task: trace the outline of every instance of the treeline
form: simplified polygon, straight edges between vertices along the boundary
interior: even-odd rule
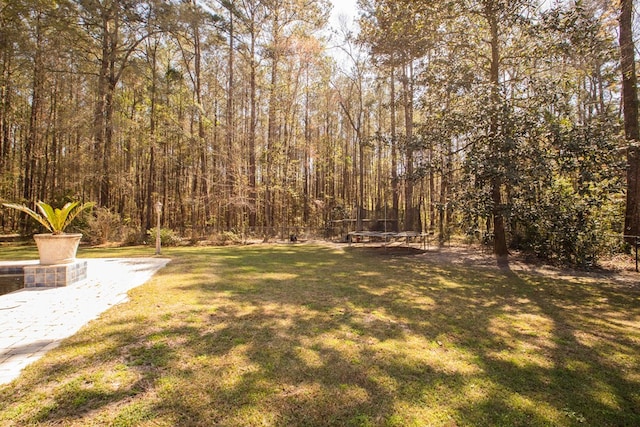
[[[623,133],[618,9],[608,2],[593,0],[569,1],[548,6],[533,0],[360,0],[359,30],[328,31],[328,0],[0,0],[0,199],[33,205],[34,201],[93,200],[142,238],[154,224],[154,204],[163,203],[163,226],[193,239],[223,232],[270,234],[299,226],[327,233],[336,220],[353,219],[355,228],[367,227],[374,218],[397,230],[432,231],[444,240],[453,233],[490,237],[499,255],[512,246],[575,263],[590,264],[603,249],[604,235],[632,230],[625,223],[628,145]],[[17,215],[3,211],[2,229],[30,231]]]

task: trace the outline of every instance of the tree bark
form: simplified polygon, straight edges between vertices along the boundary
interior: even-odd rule
[[[393,218],[395,221],[393,231],[399,231],[398,227],[399,213],[399,188],[397,165],[398,161],[397,144],[396,114],[395,71],[395,66],[392,65],[391,73],[390,92],[390,122],[391,144],[391,175],[392,197],[392,206]]]
[[[620,31],[619,39],[620,49],[620,57],[622,76],[622,96],[625,137],[628,143],[627,154],[627,184],[625,218],[625,236],[640,236],[640,145],[640,132],[638,120],[637,80],[635,66],[633,34],[632,24],[633,0],[621,0],[619,21]],[[627,242],[635,243],[635,237],[628,237]]]
[[[405,212],[404,231],[416,231],[417,225],[413,204],[414,176],[414,157],[413,124],[413,73],[411,61],[403,67],[403,80],[402,78],[405,122],[406,152],[405,175]]]
[[[501,151],[502,148],[499,142],[499,123],[498,112],[500,99],[499,90],[499,65],[500,59],[497,4],[492,0],[487,2],[485,12],[490,28],[491,63],[490,68],[491,100],[492,104],[491,109],[492,114],[490,125],[491,150],[494,152]],[[499,170],[494,172],[490,182],[493,208],[494,253],[500,257],[508,256],[508,249],[506,241],[506,236],[505,223],[503,213],[502,187],[504,178]]]
[[[264,238],[266,242],[272,232],[271,228],[273,225],[273,203],[271,189],[274,172],[274,157],[278,135],[277,132],[276,114],[278,97],[277,96],[278,71],[280,52],[280,25],[277,12],[273,14],[272,27],[273,31],[272,40],[272,53],[271,70],[269,86],[269,96],[267,118],[267,135],[266,156],[265,160],[266,164],[266,173],[264,177],[265,188],[264,209],[264,223],[265,229]]]
[[[36,19],[36,42],[33,67],[33,78],[31,92],[31,105],[28,137],[25,144],[24,161],[23,199],[27,202],[33,201],[34,195],[35,177],[37,165],[38,148],[41,137],[39,128],[40,124],[43,84],[43,73],[44,69],[43,60],[40,13]]]
[[[305,90],[304,113],[304,138],[305,142],[304,146],[303,161],[303,223],[308,225],[310,217],[310,161],[311,139],[310,110],[309,77],[309,64],[307,64],[305,71]]]
[[[228,68],[226,126],[226,132],[225,134],[227,150],[226,183],[229,204],[226,213],[226,223],[227,229],[231,229],[234,225],[235,212],[236,212],[234,200],[235,196],[235,172],[233,146],[234,140],[234,104],[233,100],[234,96],[234,36],[234,20],[233,1],[228,5],[229,13],[229,43]]]
[[[9,43],[2,47],[2,58],[0,61],[2,67],[0,71],[0,175],[8,170],[11,163],[10,155],[11,149],[11,140],[9,131],[10,125],[9,115],[12,108],[11,103],[10,89],[12,86],[11,76],[12,54],[12,50]],[[4,223],[4,215],[3,220]]]
[[[249,156],[249,226],[254,228],[257,224],[257,211],[258,205],[257,201],[256,162],[256,139],[257,117],[257,105],[256,72],[257,66],[255,58],[256,50],[256,39],[254,22],[252,20],[250,34],[251,39],[250,44],[250,118],[248,142]]]
[[[149,136],[150,151],[149,156],[149,168],[147,180],[146,203],[146,208],[145,223],[142,232],[146,234],[146,230],[153,228],[154,210],[154,197],[156,190],[156,158],[155,154],[156,140],[156,120],[157,86],[158,82],[157,69],[157,42],[153,46],[149,46],[149,53],[151,54],[150,63],[152,81],[150,89],[150,99]]]

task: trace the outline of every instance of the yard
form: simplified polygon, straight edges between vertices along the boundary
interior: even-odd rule
[[[580,425],[607,426],[640,425],[640,281],[618,281],[604,274],[569,275],[520,264],[499,267],[483,261],[469,265],[435,256],[433,251],[400,254],[380,249],[303,244],[207,248],[188,247],[162,250],[173,261],[144,285],[130,292],[131,301],[108,311],[25,371],[17,381],[0,388],[0,425],[227,426],[563,426]],[[80,257],[148,255],[149,249],[82,250]],[[3,249],[0,258],[16,256]]]

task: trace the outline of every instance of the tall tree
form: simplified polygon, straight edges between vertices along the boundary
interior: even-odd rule
[[[115,99],[117,85],[136,48],[149,34],[149,27],[146,23],[152,8],[141,4],[143,0],[79,0],[81,15],[81,22],[87,33],[86,41],[100,45],[87,47],[87,51],[98,58],[98,63],[93,128],[94,160],[96,164],[100,163],[98,183],[99,190],[98,199],[101,206],[108,206],[111,202],[112,171],[111,162],[113,148]]]
[[[446,2],[436,4],[424,1],[392,0],[359,0],[364,13],[360,20],[361,27],[360,40],[369,47],[374,62],[391,68],[391,81],[392,149],[395,153],[396,127],[395,71],[400,69],[399,76],[402,90],[400,95],[404,124],[403,148],[404,158],[404,230],[420,230],[422,226],[418,208],[415,201],[414,188],[419,179],[415,172],[420,148],[414,135],[415,73],[415,62],[421,58],[428,68],[428,52],[434,48],[440,36],[437,30],[439,21]],[[392,177],[394,212],[397,208],[398,186],[396,177]]]
[[[259,0],[242,0],[238,6],[240,20],[244,27],[245,33],[248,38],[248,49],[245,51],[249,69],[249,108],[247,144],[248,158],[248,213],[249,227],[254,229],[257,225],[258,211],[257,162],[257,148],[258,108],[258,76],[259,58],[257,57],[258,43],[261,28],[266,18],[264,5]]]
[[[233,0],[230,1],[226,0],[222,3],[228,11],[228,41],[227,84],[226,126],[225,136],[226,148],[226,183],[228,206],[226,216],[227,229],[235,226],[234,220],[235,208],[237,204],[236,199],[236,173],[234,146],[234,135],[235,131],[234,114],[234,91],[235,87],[234,78],[234,66],[235,36],[234,28],[235,22],[235,16],[238,12],[235,7]]]
[[[498,109],[500,105],[500,52],[499,25],[501,18],[498,0],[483,0],[482,14],[489,26],[490,62],[489,80],[491,95],[491,117],[489,135],[491,146],[490,150],[494,152],[503,151],[506,147],[499,143],[500,135]],[[491,192],[493,207],[494,251],[497,256],[506,256],[508,251],[505,226],[503,192],[504,177],[497,168],[490,179]]]
[[[292,1],[274,0],[264,1],[267,13],[270,18],[267,26],[269,34],[266,49],[269,61],[269,81],[267,85],[268,100],[267,113],[267,138],[265,150],[265,170],[263,176],[263,181],[265,186],[264,207],[265,240],[269,236],[275,223],[275,194],[274,187],[278,186],[282,187],[283,182],[278,182],[278,176],[286,181],[286,174],[277,176],[276,165],[282,165],[283,169],[287,167],[286,163],[287,126],[283,121],[286,117],[280,86],[286,80],[282,78],[282,69],[288,60],[287,53],[291,53],[293,37],[297,31],[313,33],[319,30],[327,21],[329,7],[327,0],[296,0]]]
[[[625,137],[628,143],[627,152],[627,184],[624,234],[631,236],[640,236],[640,130],[638,120],[638,105],[637,82],[635,63],[635,47],[633,39],[633,26],[632,22],[633,12],[633,0],[620,0],[619,29],[620,60],[622,76],[622,94]],[[635,238],[631,237],[629,241],[633,242]]]

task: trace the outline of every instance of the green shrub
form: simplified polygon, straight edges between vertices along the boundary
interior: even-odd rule
[[[162,246],[177,246],[181,240],[178,234],[171,229],[161,228],[160,231],[160,240]],[[157,228],[155,227],[147,231],[147,235],[150,237],[149,244],[155,244],[156,240],[157,232]]]
[[[607,236],[610,231],[611,222],[610,215],[613,210],[598,196],[591,197],[586,194],[580,194],[568,180],[556,178],[550,188],[546,189],[534,203],[515,203],[512,211],[514,219],[513,236],[513,246],[532,252],[542,258],[583,267],[592,267],[606,250],[609,243]]]

